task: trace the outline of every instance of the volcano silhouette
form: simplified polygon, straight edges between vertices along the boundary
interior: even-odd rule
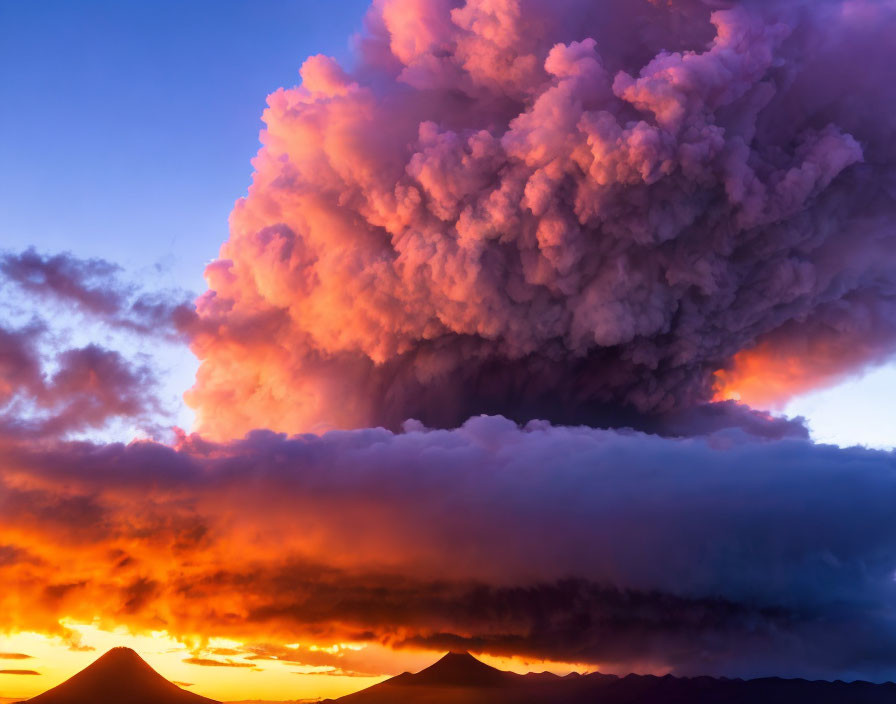
[[[764,678],[749,680],[706,677],[680,678],[671,676],[631,675],[623,677],[594,673],[584,675],[572,674],[563,677],[548,673],[521,675],[492,668],[467,653],[449,653],[433,665],[415,674],[405,673],[358,692],[333,700],[324,700],[332,704],[893,704],[896,700],[896,685],[888,683],[810,681],[799,679]]]
[[[220,704],[215,701],[184,690],[161,676],[130,648],[116,647],[106,653],[89,666],[61,684],[29,700],[27,704]]]
[[[413,686],[443,687],[448,686],[482,687],[491,688],[499,687],[507,683],[509,674],[487,665],[466,652],[462,653],[450,652],[434,664],[414,675],[406,675],[409,684]]]

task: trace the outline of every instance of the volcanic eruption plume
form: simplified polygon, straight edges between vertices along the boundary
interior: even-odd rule
[[[203,364],[187,401],[198,410],[200,430],[215,438],[239,436],[255,425],[291,432],[330,427],[397,426],[410,416],[436,426],[455,426],[474,413],[640,427],[720,397],[768,405],[886,358],[896,341],[893,217],[896,89],[888,78],[894,57],[895,6],[858,0],[724,2],[591,0],[376,0],[368,13],[357,65],[349,71],[325,56],[311,56],[301,68],[301,85],[270,95],[252,186],[232,211],[230,238],[206,273],[209,289],[197,304],[202,321],[192,343]],[[777,383],[756,385],[757,369]]]
[[[462,649],[626,671],[890,679],[896,678],[896,454],[813,444],[803,424],[758,410],[886,360],[896,347],[896,24],[894,0],[374,0],[350,67],[316,55],[302,65],[300,86],[270,95],[252,186],[233,209],[229,239],[206,271],[209,288],[192,311],[175,295],[147,296],[103,262],[28,252],[0,257],[0,281],[22,296],[99,318],[117,333],[189,340],[202,365],[186,400],[198,410],[198,434],[177,433],[177,442],[106,443],[77,435],[151,413],[153,375],[99,345],[76,347],[20,313],[0,333],[0,631],[74,637],[75,623],[169,634],[185,641],[233,640],[244,656],[368,674],[388,673],[395,651]],[[194,653],[190,665],[246,667]]]

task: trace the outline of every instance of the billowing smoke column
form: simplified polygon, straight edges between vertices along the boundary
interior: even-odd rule
[[[187,400],[198,409],[200,430],[212,437],[239,436],[256,425],[286,431],[382,424],[392,428],[411,416],[435,426],[455,426],[473,413],[503,413],[513,418],[649,426],[649,421],[719,398],[738,398],[764,406],[886,358],[896,342],[896,201],[896,88],[890,78],[896,56],[894,3],[851,0],[723,2],[620,0],[377,0],[369,10],[356,68],[349,73],[329,57],[311,56],[301,68],[302,85],[270,95],[252,187],[231,214],[231,237],[206,273],[210,290],[198,301],[202,324],[192,344],[203,365]]]
[[[896,45],[896,3],[833,0],[715,3],[680,0],[383,0],[373,3],[352,72],[319,55],[304,62],[301,86],[271,95],[253,186],[231,215],[231,237],[207,272],[210,289],[199,301],[197,318],[171,297],[145,297],[115,282],[115,270],[100,262],[27,253],[0,257],[0,273],[17,289],[142,334],[189,335],[203,365],[188,400],[199,409],[201,435],[181,436],[178,444],[61,442],[66,434],[145,414],[148,376],[96,345],[53,352],[56,365],[41,364],[37,324],[0,330],[0,631],[67,634],[66,622],[234,639],[279,658],[294,643],[361,643],[406,650],[463,647],[479,652],[588,662],[604,669],[888,679],[896,677],[896,454],[811,444],[803,427],[721,399],[737,396],[763,406],[886,358],[896,344]],[[658,430],[661,434],[563,425],[582,422]],[[361,654],[354,671],[383,673]],[[319,434],[285,435],[330,426],[359,427]]]

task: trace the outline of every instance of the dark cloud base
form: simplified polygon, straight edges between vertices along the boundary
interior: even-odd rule
[[[590,662],[612,670],[670,670],[680,674],[767,675],[893,679],[896,632],[888,615],[896,602],[896,517],[896,461],[891,453],[813,445],[803,438],[764,439],[735,428],[686,439],[533,422],[522,428],[501,417],[479,417],[451,431],[426,431],[412,424],[401,434],[375,429],[292,437],[260,432],[228,445],[185,436],[177,449],[147,442],[125,445],[68,444],[41,448],[5,441],[0,486],[0,527],[7,536],[28,536],[27,547],[9,543],[0,576],[9,587],[0,599],[9,626],[59,632],[58,618],[105,618],[139,628],[271,643],[372,641],[396,647],[465,645],[484,652]]]

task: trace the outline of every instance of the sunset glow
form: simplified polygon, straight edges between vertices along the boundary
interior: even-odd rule
[[[96,626],[63,620],[61,626],[76,639],[76,646],[59,638],[32,632],[21,632],[8,636],[0,636],[0,670],[13,662],[12,655],[27,655],[27,658],[16,658],[17,667],[34,669],[39,675],[0,675],[3,695],[8,698],[27,698],[58,684],[91,663],[100,654],[113,647],[132,647],[155,669],[179,685],[209,697],[226,700],[272,699],[314,697],[337,697],[371,685],[404,671],[417,671],[432,663],[433,654],[429,651],[393,650],[374,644],[335,644],[328,646],[293,644],[283,647],[247,644],[225,639],[199,637],[178,639],[161,630],[135,634],[123,628],[104,630]],[[519,673],[550,671],[559,674],[593,671],[595,666],[519,657],[486,657],[481,659],[496,668]],[[357,667],[361,663],[372,670],[385,670],[381,674],[365,675],[351,670],[345,671],[341,666]],[[346,651],[359,653],[357,657],[345,659]],[[316,657],[313,653],[325,653],[333,657],[326,659]]]
[[[445,659],[432,681],[461,670],[491,682],[502,671],[840,680],[896,681],[896,457],[891,423],[896,371],[896,3],[861,0],[342,0],[199,0],[141,3],[8,0],[0,4],[0,61],[15,68],[0,79],[0,154],[0,423],[0,700],[31,698],[67,680],[110,651],[135,671],[215,700],[265,702],[338,698]],[[175,704],[204,703],[154,678]],[[552,677],[500,680],[538,688]]]
[[[815,339],[799,339],[786,344],[764,343],[734,355],[728,368],[714,372],[715,393],[713,400],[735,400],[757,408],[781,409],[790,399],[810,391],[828,388],[852,375],[856,375],[868,365],[881,362],[874,351],[859,340],[840,339],[833,341],[828,336]]]
[[[60,639],[31,632],[23,632],[0,638],[0,648],[3,652],[28,654],[27,667],[40,672],[38,676],[0,675],[3,696],[27,698],[58,684],[91,663],[100,654],[113,647],[124,646],[133,648],[158,671],[169,679],[203,695],[225,700],[298,698],[306,696],[336,697],[378,682],[385,678],[385,673],[373,676],[360,676],[354,673],[342,674],[337,658],[330,665],[306,665],[301,662],[301,647],[295,649],[295,661],[261,656],[241,643],[225,639],[212,639],[202,644],[203,637],[179,640],[162,631],[133,634],[122,628],[110,631],[93,626],[63,621],[63,627],[77,635],[78,645],[75,649]],[[391,662],[419,669],[432,656],[408,653],[404,656],[387,653]],[[380,652],[370,657],[371,662],[382,661],[386,653]]]

